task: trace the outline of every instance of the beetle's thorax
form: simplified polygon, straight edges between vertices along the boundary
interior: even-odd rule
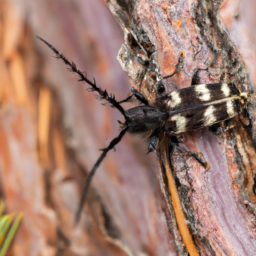
[[[131,133],[142,133],[153,130],[160,127],[164,125],[165,121],[167,120],[169,116],[168,112],[162,112],[158,109],[154,107],[148,106],[137,106],[139,107],[132,108],[126,111],[126,115],[129,119],[129,127],[128,131]]]

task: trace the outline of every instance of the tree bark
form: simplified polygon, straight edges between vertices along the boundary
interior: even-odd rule
[[[242,90],[252,91],[252,84],[256,84],[253,72],[251,82],[245,64],[255,66],[255,60],[250,52],[252,49],[245,49],[248,45],[248,39],[240,26],[244,26],[246,11],[240,7],[246,8],[240,2],[222,1],[160,1],[150,2],[142,0],[125,7],[117,1],[108,1],[108,5],[119,22],[127,39],[119,53],[119,58],[122,66],[129,76],[130,82],[153,102],[156,92],[154,86],[156,82],[152,73],[152,63],[157,63],[163,76],[167,76],[173,72],[181,51],[185,53],[185,67],[190,76],[181,72],[167,81],[165,86],[168,93],[178,88],[182,88],[201,83],[233,82]],[[249,128],[242,125],[240,119],[235,117],[235,129],[216,137],[205,129],[181,135],[185,147],[195,152],[201,152],[211,168],[207,173],[194,158],[183,157],[179,154],[171,157],[171,163],[165,162],[161,167],[165,174],[166,164],[171,166],[178,191],[183,211],[195,244],[200,255],[255,255],[255,248],[254,209],[255,196],[252,191],[255,168],[255,149],[252,142],[252,136]],[[161,181],[167,204],[165,209],[170,212],[172,220],[177,220],[177,225],[171,226],[169,231],[174,233],[177,247],[180,254],[186,254],[186,249],[191,250],[187,244],[184,248],[183,242],[186,238],[182,234],[174,202],[169,202],[168,195],[173,192],[170,187],[170,182],[167,186],[164,176]],[[143,69],[138,63],[138,49],[142,49],[150,59],[149,64]],[[166,148],[160,147],[161,154],[165,154]],[[197,255],[193,250],[189,255]],[[220,17],[218,11],[220,6]],[[255,109],[250,111],[254,113]]]
[[[1,105],[0,128],[0,161],[1,193],[7,204],[8,212],[24,211],[24,218],[8,255],[105,255],[189,255],[245,255],[256,255],[255,208],[256,197],[252,191],[254,174],[256,169],[255,150],[252,144],[250,129],[242,124],[239,117],[235,118],[235,128],[218,136],[213,135],[206,129],[187,133],[179,137],[182,147],[201,154],[211,167],[207,172],[194,158],[176,152],[171,152],[165,137],[160,138],[158,154],[145,155],[147,144],[144,137],[126,135],[115,151],[110,152],[94,177],[79,225],[74,226],[74,218],[86,176],[99,156],[98,148],[103,148],[119,133],[119,124],[115,121],[123,119],[117,111],[105,106],[86,90],[87,86],[76,82],[76,77],[65,70],[65,66],[52,57],[52,52],[34,37],[38,35],[51,43],[69,59],[75,62],[81,71],[86,71],[89,79],[95,77],[98,85],[112,93],[121,100],[128,95],[130,88],[126,75],[120,67],[127,72],[130,84],[140,90],[153,105],[157,92],[155,85],[157,81],[156,68],[164,76],[173,72],[181,51],[185,53],[185,69],[191,76],[182,71],[164,82],[166,92],[190,86],[194,83],[234,82],[238,87],[250,90],[256,85],[255,37],[253,24],[256,5],[253,0],[212,0],[148,1],[144,0],[130,1],[106,0],[109,10],[103,0],[85,1],[79,0],[71,1],[49,0],[42,1],[24,0],[0,0],[0,66],[0,101]],[[120,25],[122,32],[110,13],[109,8]],[[131,108],[136,102],[126,105]],[[178,212],[179,202],[182,212]],[[115,58],[118,52],[118,62]]]

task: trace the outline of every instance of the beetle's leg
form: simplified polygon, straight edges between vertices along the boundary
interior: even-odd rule
[[[209,131],[216,135],[221,135],[219,134],[223,133],[223,129],[218,122],[217,124],[215,124],[209,127]]]
[[[148,154],[154,151],[155,149],[156,151],[156,147],[158,140],[158,132],[153,132],[153,133],[149,138],[148,145],[148,149],[147,154]]]
[[[224,132],[228,131],[234,128],[235,126],[234,127],[234,122],[233,118],[231,119],[229,119],[224,122],[225,126],[223,129],[223,133]]]
[[[127,97],[127,98],[123,100],[118,102],[120,104],[127,102],[135,95],[133,94]]]
[[[169,78],[173,76],[180,71],[181,68],[182,70],[183,66],[179,63],[175,65],[177,66],[174,67],[176,67],[174,72],[171,74],[167,76],[163,77],[163,79],[165,79]]]
[[[178,63],[174,66],[176,67],[174,72],[171,74],[167,76],[163,77],[163,79],[167,79],[167,78],[171,77],[177,73],[182,69],[183,69],[186,74],[190,76],[192,75],[190,74],[189,74],[185,68],[184,63],[185,55],[182,51],[179,56]]]
[[[193,86],[197,85],[201,83],[200,72],[202,71],[206,71],[209,69],[205,69],[197,68],[192,77],[191,84],[191,86]]]
[[[229,119],[224,122],[225,126],[223,127],[221,127],[219,123],[213,125],[209,127],[209,130],[215,134],[215,135],[219,135],[225,132],[234,128],[234,123],[233,119]]]
[[[118,102],[119,104],[124,103],[128,101],[134,96],[135,96],[137,100],[138,100],[145,105],[148,105],[148,101],[144,96],[143,94],[142,94],[137,90],[133,87],[131,87],[131,89],[132,95],[131,95],[125,99],[121,101]]]
[[[136,98],[142,103],[145,105],[148,105],[148,101],[144,96],[143,94],[138,91],[133,87],[131,87],[131,91]]]
[[[174,143],[172,139],[170,137],[172,136],[167,136],[171,139],[169,141],[173,148],[175,148],[179,151],[186,154],[190,155],[194,158],[207,170],[210,168],[209,164],[200,157],[201,153],[197,153],[190,151],[185,150],[180,148],[177,144],[178,143]]]

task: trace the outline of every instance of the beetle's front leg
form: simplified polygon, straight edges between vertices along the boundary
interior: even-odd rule
[[[144,96],[144,95],[137,90],[133,87],[131,87],[131,91],[133,94],[137,99],[138,100],[143,104],[147,106],[149,104],[148,101]]]
[[[133,94],[129,96],[123,100],[118,102],[120,104],[127,102],[135,95]]]
[[[131,87],[131,89],[132,95],[128,96],[127,98],[123,100],[118,102],[119,104],[127,102],[134,96],[135,96],[137,100],[139,100],[142,104],[147,105],[148,105],[148,100],[144,97],[145,96],[133,87]]]

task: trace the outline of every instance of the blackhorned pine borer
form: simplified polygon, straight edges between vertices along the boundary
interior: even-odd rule
[[[247,102],[250,97],[250,93],[242,92],[232,83],[201,84],[186,88],[176,90],[170,93],[163,94],[157,98],[154,105],[150,105],[147,99],[138,91],[134,88],[131,89],[132,95],[121,101],[117,101],[114,95],[111,95],[106,91],[97,86],[95,79],[89,80],[84,73],[77,69],[75,63],[71,62],[62,54],[50,44],[43,39],[39,37],[38,38],[43,42],[54,52],[57,58],[62,60],[69,68],[71,72],[76,73],[79,77],[79,81],[85,82],[90,86],[89,91],[96,91],[99,95],[101,99],[107,101],[112,107],[117,109],[124,117],[124,121],[121,125],[121,130],[118,136],[111,141],[107,148],[103,148],[100,156],[89,173],[84,187],[82,196],[76,216],[76,221],[79,220],[83,205],[92,179],[96,171],[108,152],[116,146],[127,132],[135,134],[138,133],[148,133],[148,153],[157,150],[158,137],[160,133],[164,133],[170,138],[170,142],[174,147],[178,147],[172,140],[172,136],[205,127],[208,127],[226,120],[231,119],[245,110],[247,106]],[[120,105],[128,101],[134,96],[141,104],[141,105],[126,110]],[[196,153],[189,152],[192,156],[202,164],[207,169],[207,163],[202,160]],[[170,77],[178,72],[179,65],[173,74],[164,78]]]

